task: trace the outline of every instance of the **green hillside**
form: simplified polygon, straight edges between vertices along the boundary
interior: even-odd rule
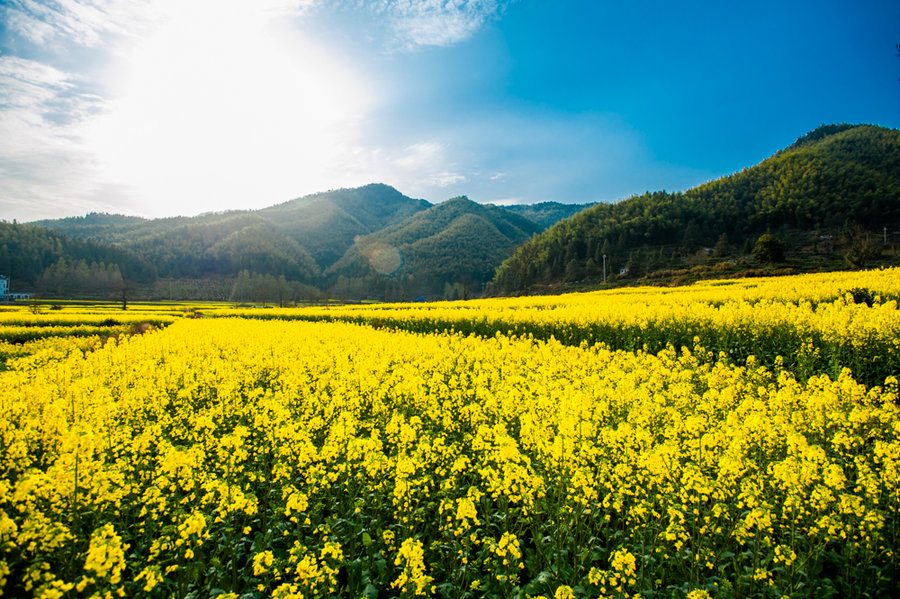
[[[275,226],[269,223],[259,223],[244,227],[217,241],[207,250],[206,254],[216,261],[225,272],[232,273],[243,271],[266,273],[276,273],[288,279],[311,282],[319,275],[319,268],[310,253],[295,241],[277,230]]]
[[[497,265],[512,252],[515,247],[543,228],[529,220],[499,207],[479,204],[460,196],[434,206],[384,230],[362,238],[335,264],[324,273],[330,280],[348,288],[373,287],[403,296],[418,295],[441,295],[465,297],[480,289],[481,284],[490,280]]]
[[[499,289],[509,292],[567,281],[601,278],[604,254],[610,275],[637,278],[662,271],[685,270],[718,263],[721,271],[751,254],[758,237],[768,232],[782,243],[801,268],[835,267],[835,255],[852,253],[854,243],[868,243],[871,247],[887,226],[890,230],[900,225],[900,131],[874,126],[828,125],[810,133],[758,165],[681,193],[651,192],[616,203],[595,205],[557,224],[523,246],[498,268],[495,280]]]
[[[258,211],[258,215],[270,221],[285,234],[305,247],[321,267],[326,268],[338,260],[354,242],[357,236],[367,235],[399,222],[432,206],[426,200],[409,198],[390,186],[382,184],[370,184],[362,187],[318,193]]]

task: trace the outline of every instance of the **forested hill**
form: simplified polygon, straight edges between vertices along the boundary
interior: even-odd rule
[[[296,280],[310,280],[341,257],[358,236],[372,233],[431,206],[428,202],[407,197],[392,187],[381,184],[371,184],[359,188],[335,190],[306,196],[257,211],[236,211],[151,220],[118,215],[92,214],[80,217],[41,221],[35,223],[72,237],[89,239],[130,249],[157,265],[161,277],[235,276],[241,269],[284,276]]]
[[[874,126],[828,125],[799,138],[797,142],[759,164],[682,193],[652,192],[613,204],[597,204],[557,224],[516,250],[498,269],[495,280],[499,289],[510,292],[538,285],[601,277],[604,254],[608,273],[640,277],[656,270],[678,268],[701,262],[706,254],[724,260],[748,254],[760,236],[768,232],[779,242],[811,244],[813,254],[836,239],[848,230],[877,232],[900,225],[900,131]]]
[[[330,283],[353,294],[354,286],[369,287],[381,285],[384,289],[384,296],[434,295],[452,298],[465,298],[481,290],[480,286],[491,279],[496,268],[518,245],[544,228],[530,220],[497,206],[478,204],[465,197],[457,197],[418,213],[399,223],[362,238],[348,250],[344,256],[325,273]]]
[[[323,269],[333,264],[351,247],[357,237],[367,235],[399,222],[432,206],[426,200],[409,198],[390,186],[382,184],[372,184],[357,188],[318,193],[258,211],[259,216],[267,219],[289,237],[302,243]]]

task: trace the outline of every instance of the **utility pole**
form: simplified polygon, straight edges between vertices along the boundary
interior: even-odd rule
[[[603,254],[603,281],[605,284],[607,279],[606,274],[606,254]]]

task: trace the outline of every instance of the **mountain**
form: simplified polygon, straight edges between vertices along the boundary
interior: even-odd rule
[[[573,205],[548,202],[527,206],[483,206],[460,196],[437,205],[408,197],[388,185],[376,184],[309,195],[260,210],[240,210],[155,220],[101,213],[24,225],[6,224],[0,229],[0,274],[10,274],[22,289],[62,295],[121,287],[125,282],[140,283],[147,294],[185,299],[237,297],[248,301],[277,288],[277,298],[317,297],[318,291],[347,298],[470,297],[493,278],[495,290],[510,292],[564,282],[597,281],[604,276],[634,279],[710,271],[720,274],[787,259],[802,268],[834,268],[846,261],[859,266],[886,250],[872,236],[900,226],[900,131],[867,125],[825,125],[757,165],[681,193],[652,192],[613,204]],[[156,292],[149,287],[158,278]]]
[[[205,253],[225,268],[219,268],[228,273],[244,271],[266,273],[278,273],[290,280],[312,281],[319,275],[319,268],[313,256],[296,241],[278,230],[272,223],[261,222],[243,227],[216,241]]]
[[[553,225],[562,220],[570,217],[584,209],[595,204],[570,204],[555,202],[542,202],[533,204],[526,204],[506,205],[502,207],[511,212],[518,214],[539,225],[544,228],[548,228]]]
[[[323,268],[329,267],[341,257],[354,242],[357,237],[373,233],[429,208],[431,204],[425,200],[409,198],[392,187],[382,184],[370,184],[362,187],[318,193],[258,211],[259,216],[270,221],[282,232],[304,246]]]
[[[383,286],[393,286],[399,293],[407,295],[432,295],[437,294],[466,296],[492,278],[495,269],[518,245],[542,230],[541,226],[501,207],[478,204],[465,197],[457,197],[427,209],[382,230],[359,239],[325,274],[330,280],[338,280],[352,288],[355,281],[373,281],[386,278]]]
[[[130,250],[156,265],[160,277],[171,278],[231,277],[244,269],[311,283],[322,271],[340,258],[359,236],[366,235],[400,221],[431,206],[427,201],[408,198],[388,185],[372,184],[360,188],[335,190],[303,197],[257,211],[232,211],[188,217],[148,219],[118,215],[92,214],[82,217],[40,221],[33,223],[73,237],[116,246]]]
[[[491,279],[497,266],[520,244],[545,228],[509,208],[478,204],[461,196],[436,205],[408,197],[388,185],[373,184],[354,189],[343,189],[310,195],[256,211],[231,211],[188,217],[152,219],[93,213],[82,217],[42,221],[34,224],[51,229],[54,235],[126,252],[154,266],[168,294],[173,289],[216,290],[197,292],[221,298],[230,295],[243,300],[253,298],[254,288],[282,289],[286,283],[310,298],[310,288],[328,289],[347,298],[382,297],[406,299],[417,295],[467,297]],[[576,211],[579,207],[547,202],[524,211],[548,221]],[[211,281],[239,281],[240,293],[224,290],[223,284],[211,285]],[[48,291],[60,288],[50,284]]]
[[[854,240],[864,239],[873,248],[873,233],[900,225],[900,131],[871,125],[824,125],[757,165],[681,193],[652,192],[616,203],[594,205],[558,223],[516,250],[498,269],[495,279],[498,288],[509,292],[570,280],[601,277],[605,254],[608,272],[637,277],[662,269],[688,268],[749,254],[760,235],[770,233],[796,245],[787,250],[804,253],[808,262],[829,260],[839,244],[849,260]]]

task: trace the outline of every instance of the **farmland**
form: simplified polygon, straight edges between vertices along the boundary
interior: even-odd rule
[[[889,596],[897,592],[900,500],[900,310],[900,271],[880,271],[710,282],[679,288],[636,288],[592,293],[445,303],[284,308],[74,306],[52,311],[5,310],[0,320],[0,588],[5,596],[296,597],[757,597]]]

